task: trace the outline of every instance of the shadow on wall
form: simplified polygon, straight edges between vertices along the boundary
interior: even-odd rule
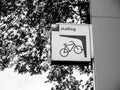
[[[113,2],[118,2],[116,3],[120,4],[120,0],[113,0]]]
[[[112,0],[113,5],[116,7],[120,8],[120,0]],[[118,10],[118,12],[119,12],[119,11]],[[119,15],[119,17],[120,17],[120,16]]]
[[[114,90],[120,90],[120,81],[116,83],[116,89]]]

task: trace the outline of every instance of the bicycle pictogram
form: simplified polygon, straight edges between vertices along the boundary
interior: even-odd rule
[[[80,54],[81,54],[84,49],[81,47],[83,46],[77,45],[72,41],[68,41],[72,43],[70,44],[64,43],[63,46],[64,44],[64,48],[60,49],[59,54],[63,57],[67,57],[72,50],[75,52],[73,53]],[[71,46],[71,48],[68,47]]]

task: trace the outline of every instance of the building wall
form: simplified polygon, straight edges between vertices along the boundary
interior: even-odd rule
[[[95,63],[96,81],[96,90],[120,90],[120,66],[119,68],[120,60],[120,0],[92,0],[91,4],[92,12],[92,21],[93,27],[94,43],[95,59]]]

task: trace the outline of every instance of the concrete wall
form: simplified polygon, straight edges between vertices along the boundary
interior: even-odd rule
[[[103,16],[107,16],[110,17],[108,16],[116,17],[120,17],[120,0],[91,0],[92,6],[92,14],[94,15]]]
[[[95,59],[96,79],[96,90],[120,90],[120,65],[119,67],[120,61],[120,17],[120,0],[92,0],[92,17],[93,30],[94,38]],[[101,17],[98,17],[99,16]]]

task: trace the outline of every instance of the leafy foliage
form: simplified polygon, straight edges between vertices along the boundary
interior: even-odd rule
[[[92,72],[92,68],[88,68],[90,66],[88,62],[87,69],[86,70],[85,67],[87,65],[83,66],[76,66],[70,65],[66,66],[62,65],[61,66],[55,65],[51,66],[50,63],[50,33],[51,24],[62,22],[60,23],[75,23],[80,24],[84,23],[86,24],[90,24],[90,19],[89,0],[0,0],[0,70],[4,70],[5,68],[9,68],[14,66],[14,70],[19,73],[21,74],[26,73],[30,73],[31,75],[40,74],[47,71],[48,70],[50,70],[48,77],[47,76],[48,80],[47,82],[55,82],[58,84],[50,90],[82,90],[79,88],[81,85],[81,80],[77,80],[73,75],[74,68],[75,69],[79,71],[77,72],[89,74],[94,72]],[[91,82],[93,78],[93,75],[87,83],[87,85],[91,85],[92,83]]]

